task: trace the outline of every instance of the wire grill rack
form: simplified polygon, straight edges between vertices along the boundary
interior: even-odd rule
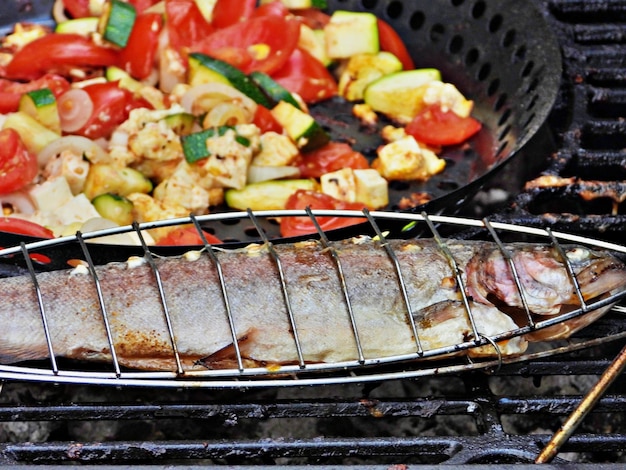
[[[510,357],[501,355],[498,343],[580,317],[597,309],[609,309],[626,314],[626,308],[617,305],[626,295],[626,291],[617,292],[599,300],[585,301],[572,267],[564,251],[562,243],[573,243],[626,255],[626,247],[610,242],[538,228],[451,216],[363,211],[308,210],[302,211],[295,210],[221,213],[118,227],[49,240],[26,242],[0,250],[0,260],[22,261],[32,281],[39,306],[50,357],[47,365],[38,362],[13,365],[0,365],[0,379],[11,380],[127,386],[225,388],[240,388],[323,384],[356,383],[457,373],[477,369],[496,370],[504,364],[527,361],[585,348],[626,337],[626,331],[614,331],[609,337],[564,340],[544,343],[520,356]],[[341,256],[333,247],[335,233],[321,231],[318,218],[329,217],[366,218],[367,222],[355,226],[360,234],[367,233],[379,241],[394,238],[424,237],[433,238],[449,263],[459,289],[472,333],[466,342],[424,351],[420,342],[420,332],[411,314],[406,314],[415,342],[415,353],[366,359],[363,351],[342,266]],[[185,370],[178,353],[175,333],[168,309],[168,301],[155,259],[162,255],[157,248],[146,245],[144,234],[146,230],[193,223],[206,243],[198,252],[209,257],[219,279],[236,355],[236,366],[224,369]],[[258,232],[259,242],[266,247],[277,269],[298,359],[295,364],[247,367],[239,349],[233,314],[229,308],[228,280],[224,275],[216,252],[229,248],[229,244],[213,246],[206,242],[201,230],[214,224],[242,222],[252,223]],[[298,336],[297,312],[291,307],[280,255],[274,248],[286,239],[271,240],[265,233],[262,221],[298,216],[310,218],[318,233],[306,238],[317,238],[333,260],[343,293],[357,349],[355,360],[327,363],[306,363]],[[176,367],[172,370],[156,371],[125,370],[120,364],[117,357],[107,309],[106,293],[101,290],[93,255],[94,249],[102,250],[104,246],[95,243],[99,238],[134,232],[139,242],[137,248],[154,273],[163,310],[159,314],[165,317]],[[47,322],[45,302],[38,284],[38,273],[34,261],[41,259],[41,253],[52,253],[67,246],[78,247],[94,282],[111,353],[111,367],[80,368],[60,366],[53,353],[53,342]],[[466,293],[462,272],[447,245],[448,234],[485,238],[495,241],[508,265],[526,311],[527,323],[513,330],[487,336],[479,331]],[[530,313],[516,268],[505,241],[542,241],[551,245],[558,251],[579,299],[580,307],[565,314],[552,316],[538,321]],[[407,312],[413,312],[402,270],[396,254],[389,243],[378,243],[391,261],[397,277],[400,294]],[[472,361],[468,355],[457,353],[485,346],[493,348],[493,357]],[[113,253],[118,248],[104,245]],[[346,232],[336,231],[343,237]]]

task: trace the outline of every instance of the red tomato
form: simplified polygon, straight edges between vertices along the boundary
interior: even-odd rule
[[[0,231],[30,236],[40,238],[54,238],[53,232],[42,226],[33,222],[15,217],[2,217],[0,220]]]
[[[360,203],[351,203],[338,200],[328,195],[314,191],[304,190],[298,190],[289,198],[286,204],[286,209],[304,209],[308,207],[312,209],[347,210],[362,210],[365,206]],[[317,232],[314,224],[308,216],[301,217],[281,217],[280,230],[282,237],[289,237],[315,233]],[[323,231],[327,231],[365,222],[367,219],[363,218],[319,216],[315,218]]]
[[[120,67],[127,71],[133,77],[140,80],[149,76],[153,68],[158,44],[159,35],[163,25],[162,15],[158,13],[144,13],[137,16],[136,20],[126,46],[120,51],[119,58]]]
[[[261,105],[257,105],[257,106],[253,120],[253,124],[255,124],[261,131],[261,133],[272,131],[278,133],[283,133],[283,128],[276,120],[271,113],[269,109]]]
[[[167,29],[171,46],[176,49],[186,48],[190,47],[205,37],[211,34],[214,30],[213,26],[206,21],[194,0],[165,0]]]
[[[59,75],[53,74],[47,74],[40,78],[24,83],[11,81],[11,80],[0,79],[0,114],[4,114],[17,111],[19,107],[19,102],[22,95],[27,92],[44,88],[49,88],[53,93],[57,97],[69,89],[70,85],[68,81]]]
[[[263,4],[256,8],[250,17],[271,16],[279,16],[284,17],[288,15],[289,11],[285,5],[279,0],[276,0],[269,3]]]
[[[271,76],[279,83],[293,93],[299,94],[305,102],[310,103],[318,102],[332,97],[337,94],[337,83],[332,75],[320,61],[304,50],[297,48],[291,55],[285,66]]]
[[[256,7],[256,0],[217,0],[213,10],[212,19],[212,25],[217,28],[224,28],[245,20],[251,17]]]
[[[133,94],[128,90],[119,87],[117,82],[106,82],[88,85],[83,88],[89,95],[94,105],[94,108],[91,116],[86,125],[74,133],[90,138],[95,139],[103,137],[108,138],[114,129],[127,119],[131,110],[140,107],[151,107],[145,100],[135,98]]]
[[[472,117],[463,118],[450,111],[443,112],[439,105],[433,105],[426,108],[415,117],[405,128],[406,133],[412,135],[417,140],[426,144],[433,145],[454,145],[462,143],[475,134],[481,129],[481,123]]]
[[[10,128],[0,130],[0,194],[7,194],[20,189],[28,184],[34,179],[38,172],[38,165],[36,156],[31,154],[26,148],[18,132]]]
[[[80,18],[87,17],[91,15],[89,7],[89,0],[63,0],[64,7],[72,18]]]
[[[202,245],[204,244],[195,226],[187,226],[183,227],[177,228],[157,240],[156,245],[161,246],[173,246]],[[221,240],[205,231],[203,231],[204,236],[209,244],[219,244],[223,242]]]
[[[101,67],[113,65],[117,62],[117,52],[110,48],[97,45],[88,38],[77,34],[65,34],[51,33],[29,43],[16,53],[10,63],[6,66],[5,73],[7,78],[15,79],[32,80],[40,77],[47,72],[58,72],[62,74],[74,68],[87,67]]]
[[[378,19],[378,25],[380,48],[385,51],[392,53],[402,62],[404,70],[411,70],[415,68],[414,63],[402,39],[392,27],[387,23],[384,20]]]
[[[158,3],[159,0],[128,0],[128,2],[134,6],[138,14],[142,13],[143,11],[157,3]]]
[[[369,164],[366,158],[360,152],[354,151],[347,143],[331,142],[320,148],[303,154],[298,163],[302,178],[319,178],[324,174],[344,168],[361,169],[369,168]]]
[[[308,26],[313,29],[323,29],[330,20],[330,16],[322,11],[316,8],[308,8],[304,9],[299,9],[291,11],[295,15]]]
[[[245,74],[254,71],[260,71],[271,75],[275,71],[279,69],[285,64],[296,47],[299,38],[300,28],[299,22],[294,19],[288,19],[278,16],[262,16],[243,21],[217,31],[198,43],[192,50],[204,53],[210,56],[220,58],[220,49],[239,49],[240,54],[250,56],[250,61],[242,70]]]

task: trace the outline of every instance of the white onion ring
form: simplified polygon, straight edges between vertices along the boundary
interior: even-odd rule
[[[37,156],[39,166],[43,168],[51,158],[65,150],[70,150],[77,154],[84,154],[86,158],[92,162],[105,162],[109,160],[109,156],[105,150],[93,140],[80,136],[64,136],[53,141],[42,149]]]
[[[181,104],[186,111],[191,113],[198,114],[197,109],[198,105],[201,106],[200,112],[211,110],[203,106],[207,104],[212,107],[216,105],[215,99],[234,103],[242,107],[250,116],[254,116],[256,111],[257,105],[252,99],[230,86],[222,83],[207,83],[205,84],[195,85],[185,92],[181,99]],[[206,103],[203,101],[210,100]]]
[[[0,195],[0,206],[5,205],[10,205],[17,214],[25,215],[29,215],[33,214],[36,210],[35,206],[32,200],[26,191],[17,191],[12,193]]]
[[[65,8],[62,0],[55,0],[52,11],[52,16],[56,24],[58,24],[69,20],[65,13]]]
[[[72,133],[82,128],[87,123],[93,112],[94,105],[89,95],[85,90],[78,88],[72,88],[60,96],[57,102],[59,115],[61,123],[61,129],[65,132]]]
[[[273,166],[251,165],[248,167],[247,178],[247,183],[249,184],[278,179],[289,178],[296,178],[300,176],[300,170],[294,166]]]
[[[203,121],[203,128],[207,129],[211,127],[216,127],[226,125],[233,126],[239,124],[246,124],[251,122],[252,116],[249,115],[244,108],[237,104],[226,102],[222,102],[213,107],[206,115]]]

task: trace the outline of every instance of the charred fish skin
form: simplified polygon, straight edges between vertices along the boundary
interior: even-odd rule
[[[121,365],[140,369],[175,370],[174,341],[184,368],[208,367],[232,356],[233,336],[240,340],[240,355],[256,363],[288,364],[298,362],[297,336],[305,362],[355,361],[359,356],[358,344],[365,359],[416,353],[417,344],[411,325],[411,317],[416,323],[419,342],[425,351],[466,341],[474,334],[449,260],[434,240],[386,240],[396,254],[410,303],[403,299],[395,266],[379,242],[360,238],[333,243],[345,277],[345,291],[338,275],[338,268],[328,249],[316,241],[274,245],[284,269],[285,291],[275,262],[265,247],[215,251],[223,272],[231,318],[228,314],[215,264],[206,253],[192,261],[187,258],[155,258],[174,335],[170,335],[155,275],[148,263],[114,263],[96,268],[105,307],[102,311],[92,275],[68,271],[41,273],[38,278],[54,354],[72,359],[111,361],[111,351],[102,316],[108,319],[116,355]],[[6,326],[0,330],[0,360],[4,363],[47,358],[49,353],[33,283],[28,277],[0,278],[0,320]],[[495,244],[447,240],[446,244],[463,273],[479,335],[493,335],[516,329],[514,321],[487,300],[494,296],[488,289],[496,290],[511,283],[493,266],[500,266]],[[623,265],[605,254],[592,261],[579,253],[581,282],[610,290],[624,289],[626,278]],[[510,251],[529,253],[534,261],[553,270],[554,250],[515,244]],[[505,354],[519,354],[525,350],[525,338],[499,345]],[[294,321],[290,320],[284,296],[288,297]],[[544,283],[552,274],[533,279],[533,283]],[[588,280],[584,268],[596,272],[592,280]],[[490,276],[500,276],[492,288]],[[441,325],[451,335],[446,341]],[[353,312],[353,326],[349,306]]]

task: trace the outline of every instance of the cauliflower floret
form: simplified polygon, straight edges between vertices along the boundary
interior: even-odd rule
[[[395,127],[391,125],[385,125],[381,131],[381,137],[387,142],[393,142],[401,139],[406,137],[407,135],[404,127]]]
[[[444,83],[440,81],[434,81],[426,85],[423,96],[423,102],[427,105],[439,104],[444,112],[451,110],[460,117],[468,117],[473,109],[473,101],[467,100],[459,90],[452,83]]]
[[[64,150],[60,153],[50,158],[43,171],[43,177],[47,180],[53,179],[59,177],[64,177],[67,181],[73,195],[77,195],[83,191],[84,185],[89,171],[90,163],[81,155],[77,154],[70,150]]]
[[[185,208],[173,202],[158,200],[146,194],[140,193],[134,193],[126,196],[133,204],[133,216],[139,223],[144,222],[151,222],[161,220],[189,216],[189,211]],[[177,227],[162,227],[148,230],[149,234],[155,239],[159,239]]]
[[[354,104],[352,111],[353,115],[359,119],[364,125],[369,126],[375,126],[378,122],[378,116],[374,110],[368,104],[364,103]]]
[[[209,188],[204,187],[201,183],[200,177],[193,167],[184,160],[182,160],[170,177],[161,182],[154,190],[154,199],[159,202],[166,205],[185,208],[186,214],[190,213],[201,214],[208,212],[210,195]]]
[[[411,136],[407,136],[403,138],[380,147],[377,152],[378,157],[373,163],[373,167],[378,170],[381,175],[389,180],[426,180],[431,176],[440,172],[445,168],[445,160],[438,158],[436,154],[429,149],[420,146],[418,142]]]
[[[260,144],[261,150],[254,158],[252,164],[262,166],[283,166],[290,165],[296,158],[299,154],[299,150],[290,138],[287,136],[270,131],[265,133],[260,136]]]

